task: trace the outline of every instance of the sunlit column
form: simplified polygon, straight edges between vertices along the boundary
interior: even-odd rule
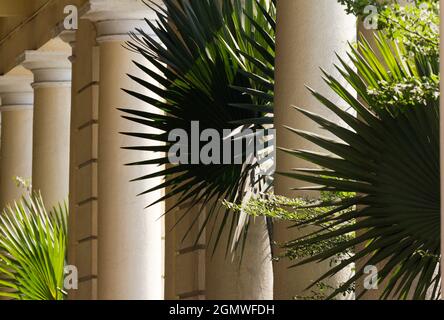
[[[123,88],[149,95],[149,91],[133,81],[125,74],[129,74],[152,81],[133,64],[134,59],[146,64],[139,55],[124,48],[125,41],[130,40],[128,33],[139,27],[146,29],[147,25],[143,18],[153,19],[150,9],[139,1],[128,0],[104,2],[91,0],[85,18],[95,22],[97,30],[97,40],[100,46],[99,130],[98,181],[98,299],[162,299],[164,295],[163,283],[162,222],[161,217],[164,211],[164,203],[144,209],[150,203],[162,196],[162,191],[151,193],[144,197],[136,197],[139,193],[157,185],[161,181],[128,182],[132,179],[160,169],[155,166],[126,167],[125,164],[160,156],[156,154],[145,153],[141,159],[141,153],[122,150],[121,147],[141,144],[140,140],[122,135],[120,132],[142,131],[143,127],[122,118],[122,113],[116,108],[143,108],[146,112],[151,108],[121,90]]]
[[[206,276],[205,286],[206,298],[210,300],[273,300],[273,271],[270,242],[264,217],[257,217],[251,220],[248,229],[248,234],[243,251],[241,246],[235,251],[229,250],[227,255],[227,243],[232,243],[233,237],[229,238],[229,227],[227,224],[224,231],[221,236],[217,251],[213,255],[213,249],[210,245],[206,251],[206,264],[205,268]],[[212,229],[212,222],[207,228],[207,239],[211,239],[209,236],[211,232],[213,242],[219,230],[219,225],[222,221],[223,213],[220,213],[216,222],[216,228]]]
[[[34,73],[34,83],[32,84],[34,91],[33,149],[33,164],[32,175],[33,189],[41,191],[46,205],[52,206],[67,199],[69,190],[69,162],[70,128],[71,82],[71,64],[69,60],[69,54],[57,52],[26,51],[19,59],[22,65]]]
[[[293,109],[293,104],[324,116],[331,117],[331,113],[321,107],[319,102],[315,100],[304,86],[308,85],[325,94],[335,102],[339,101],[323,81],[320,67],[333,74],[337,74],[334,69],[335,57],[335,52],[342,54],[347,47],[347,41],[354,41],[356,34],[356,18],[345,14],[344,9],[337,1],[325,0],[282,0],[277,3],[278,20],[277,31],[277,43],[275,109],[275,126],[277,130],[277,147],[316,150],[316,147],[284,128],[286,126],[309,131],[322,133],[317,125]],[[310,294],[304,290],[313,280],[317,280],[329,267],[328,262],[320,264],[312,264],[292,269],[288,269],[292,263],[284,259],[274,264],[274,293],[276,299],[290,299],[297,295],[305,295]],[[307,184],[276,174],[275,187],[276,194],[293,197],[312,194],[291,191],[291,188],[303,186]],[[294,168],[306,167],[307,163],[279,151],[277,157],[277,171],[287,172]],[[275,223],[273,234],[276,241],[280,243],[296,238],[302,234],[293,229],[288,229],[289,223]],[[331,284],[335,286],[350,274],[344,274],[332,279]]]

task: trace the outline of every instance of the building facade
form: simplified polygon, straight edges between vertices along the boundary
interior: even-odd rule
[[[289,299],[299,293],[328,266],[314,264],[300,269],[288,269],[288,263],[272,263],[265,226],[259,222],[253,226],[252,238],[241,266],[225,258],[223,251],[212,256],[203,237],[199,243],[181,242],[185,227],[173,228],[183,208],[161,218],[171,203],[161,203],[149,209],[144,209],[150,198],[157,199],[164,191],[142,197],[135,196],[160,181],[152,181],[135,184],[128,181],[148,172],[123,166],[138,160],[120,147],[133,143],[132,137],[124,137],[118,132],[130,132],[135,124],[123,120],[116,108],[139,103],[120,89],[139,89],[125,74],[130,73],[144,77],[131,61],[141,58],[124,47],[129,32],[138,27],[147,29],[144,19],[155,21],[157,16],[139,0],[3,0],[0,5],[0,88],[1,106],[0,202],[2,206],[16,199],[20,194],[15,185],[14,177],[32,178],[33,188],[41,190],[47,205],[51,206],[66,198],[70,208],[68,263],[77,266],[79,273],[78,290],[71,290],[69,299]],[[304,84],[324,89],[318,66],[333,72],[334,52],[344,51],[348,41],[355,41],[357,33],[356,17],[346,15],[336,0],[278,0],[278,21],[276,75],[276,111],[277,144],[301,148],[304,142],[293,139],[283,125],[313,130],[313,124],[307,122],[302,115],[291,111],[291,105],[314,106],[319,105],[305,89]],[[277,170],[287,170],[302,164],[284,155],[277,155]],[[285,196],[294,185],[285,178],[277,178],[276,192]],[[277,240],[288,238],[289,231],[283,222],[274,226]]]

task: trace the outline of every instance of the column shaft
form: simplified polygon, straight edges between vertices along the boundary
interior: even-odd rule
[[[69,190],[69,162],[70,128],[71,86],[71,64],[69,60],[70,52],[70,47],[68,52],[52,52],[26,51],[19,59],[23,66],[34,73],[34,110],[33,133],[33,190],[41,192],[46,205],[51,207],[67,199]]]
[[[4,111],[2,113],[2,126],[1,133],[2,139],[0,169],[0,190],[1,197],[0,204],[2,208],[13,201],[19,199],[24,190],[18,187],[14,181],[16,177],[30,179],[32,170],[31,162],[32,154],[32,119],[33,113],[31,108],[27,109]]]
[[[0,78],[0,95],[2,99],[2,105],[0,109],[2,119],[1,132],[0,173],[0,211],[5,206],[20,198],[25,191],[23,188],[17,186],[15,178],[19,177],[27,180],[31,179],[32,171],[32,133],[33,111],[33,100],[32,89],[30,85],[32,77],[25,77],[5,76]]]
[[[320,150],[311,144],[285,129],[284,125],[303,130],[319,132],[318,126],[293,109],[292,104],[328,117],[333,116],[315,100],[304,86],[308,85],[325,94],[335,102],[340,102],[323,81],[319,66],[334,75],[335,51],[342,55],[347,46],[347,41],[354,41],[356,34],[356,17],[346,15],[342,6],[335,1],[325,0],[312,1],[308,0],[283,0],[278,2],[276,78],[275,125],[277,132],[277,147]],[[274,286],[276,299],[290,299],[297,295],[306,295],[305,288],[329,268],[328,262],[320,264],[313,264],[291,269],[287,269],[292,263],[286,260],[282,260],[274,264]],[[292,197],[311,195],[317,195],[291,191],[291,188],[307,185],[292,179],[276,175],[275,186],[276,194]],[[287,172],[296,167],[306,167],[307,163],[278,151],[277,158],[277,172]],[[296,231],[288,229],[289,223],[276,222],[273,233],[275,242],[282,243],[302,235]],[[338,281],[344,280],[341,275],[330,283],[336,286]]]
[[[33,189],[41,191],[45,202],[49,205],[54,205],[59,202],[66,200],[69,192],[69,151],[70,141],[69,136],[70,120],[71,88],[65,85],[61,86],[35,87],[35,100],[33,146]]]
[[[232,259],[231,253],[226,256],[226,244],[232,240],[228,238],[229,230],[225,230],[220,240],[219,247],[214,255],[212,248],[207,249],[206,260],[206,298],[210,300],[273,300],[273,269],[271,257],[271,251],[269,238],[264,218],[258,217],[249,225],[248,236],[241,261],[241,251],[240,247]],[[213,231],[211,224],[207,231]],[[222,220],[218,218],[218,223]],[[217,235],[213,233],[213,238]]]
[[[99,128],[98,187],[99,207],[98,276],[98,299],[163,299],[162,260],[162,225],[159,219],[164,211],[164,204],[159,204],[144,211],[146,205],[162,197],[162,192],[153,192],[144,197],[136,197],[138,193],[158,185],[161,181],[146,181],[138,183],[129,183],[131,179],[145,175],[159,169],[153,166],[139,167],[126,167],[125,164],[142,160],[139,153],[122,150],[121,147],[140,144],[140,140],[124,136],[120,132],[140,131],[142,127],[122,118],[117,108],[126,107],[136,108],[143,104],[122,91],[121,88],[132,89],[144,93],[148,92],[126,76],[127,73],[144,78],[144,74],[134,66],[132,60],[141,60],[139,56],[122,47],[122,41],[100,41],[100,81]],[[143,160],[159,155],[146,153]]]

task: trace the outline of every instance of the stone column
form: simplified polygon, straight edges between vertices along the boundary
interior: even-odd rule
[[[228,228],[223,232],[218,249],[213,256],[213,248],[209,247],[206,251],[206,264],[205,268],[206,272],[206,298],[210,300],[273,300],[273,271],[270,242],[264,217],[257,217],[249,224],[248,236],[242,258],[240,247],[234,255],[231,252],[226,255],[226,244],[232,240],[227,236],[229,235]],[[217,237],[218,227],[212,229],[212,222],[207,229],[207,232],[213,232],[212,238]],[[216,223],[220,224],[222,220],[222,213],[220,213]]]
[[[117,108],[137,108],[153,112],[149,106],[125,93],[120,88],[125,88],[150,95],[149,91],[128,78],[126,73],[146,79],[146,75],[137,68],[132,61],[137,60],[146,65],[145,61],[138,55],[123,47],[125,41],[129,40],[128,32],[133,31],[138,27],[146,28],[147,24],[142,19],[153,18],[149,8],[136,0],[110,1],[90,0],[84,17],[96,23],[97,31],[97,40],[100,46],[99,143],[98,170],[98,197],[99,201],[98,220],[98,299],[163,299],[162,224],[160,218],[165,210],[162,203],[148,209],[143,209],[150,203],[160,198],[164,192],[154,192],[142,197],[136,197],[139,193],[160,184],[162,180],[154,181],[128,182],[134,178],[148,174],[154,170],[158,170],[158,166],[128,167],[125,164],[160,156],[156,154],[133,152],[121,149],[121,147],[141,144],[141,140],[124,136],[120,132],[148,131],[141,126],[121,118],[122,114]]]
[[[76,101],[77,96],[75,91],[76,89],[76,78],[77,74],[75,60],[76,62],[76,54],[75,50],[76,40],[76,31],[72,30],[63,30],[61,26],[60,27],[63,31],[59,34],[59,38],[70,45],[72,49],[72,54],[69,58],[72,68],[71,86],[70,131],[70,141],[69,164],[69,189],[68,206],[69,210],[68,225],[68,235],[67,264],[74,265],[79,268],[76,261],[77,246],[76,227],[77,210],[75,193],[76,179],[77,177],[75,167],[76,151],[77,151],[75,142],[76,134],[76,125],[74,120]],[[68,290],[68,300],[75,300],[78,290]]]
[[[334,69],[335,51],[342,55],[347,48],[347,41],[353,41],[356,36],[356,18],[345,14],[344,9],[337,1],[325,0],[314,1],[310,0],[280,0],[278,4],[276,77],[275,126],[277,130],[277,147],[317,150],[314,146],[285,129],[284,125],[307,131],[320,132],[318,126],[296,111],[290,106],[295,105],[331,118],[330,113],[317,102],[304,86],[308,85],[325,94],[335,102],[340,102],[323,81],[320,67],[333,74],[337,74]],[[284,259],[274,264],[274,293],[276,299],[290,299],[297,295],[308,295],[304,290],[311,282],[315,280],[329,268],[328,263],[320,264],[312,264],[292,269],[287,269],[292,263]],[[302,182],[276,175],[275,186],[276,194],[292,197],[307,195],[316,196],[311,193],[294,192],[289,189],[307,185]],[[277,171],[286,172],[297,167],[306,167],[308,164],[282,152],[277,153]],[[297,230],[288,229],[289,223],[276,222],[274,229],[274,240],[280,243],[293,239],[301,235]],[[337,285],[338,281],[344,281],[343,276],[331,280],[331,285]]]
[[[16,185],[15,178],[20,177],[26,179],[30,179],[32,174],[32,131],[33,109],[33,94],[31,85],[32,77],[22,76],[2,76],[0,79],[0,91],[1,105],[0,110],[2,119],[1,134],[0,177],[0,210],[12,202],[19,199],[25,190]]]
[[[71,82],[71,66],[68,53],[54,52],[26,51],[19,59],[22,65],[33,72],[34,76],[34,110],[33,133],[33,171],[32,181],[34,190],[40,190],[47,206],[52,206],[67,199],[69,190],[69,162],[70,128]]]

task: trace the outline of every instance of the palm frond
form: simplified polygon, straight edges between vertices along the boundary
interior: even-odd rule
[[[274,71],[276,51],[275,41],[276,31],[276,1],[255,0],[251,2],[255,9],[245,11],[245,20],[251,24],[254,28],[247,29],[241,25],[237,25],[233,28],[226,30],[231,36],[227,38],[231,41],[220,40],[225,44],[227,48],[236,48],[231,51],[233,58],[237,60],[242,69],[241,72],[248,81],[246,86],[231,86],[236,90],[251,97],[252,104],[230,103],[232,107],[249,110],[255,110],[260,113],[253,118],[243,120],[242,124],[273,125],[274,99]]]
[[[254,58],[263,48],[255,48],[252,39],[256,33],[265,39],[265,34],[255,32],[270,23],[261,13],[257,4],[264,4],[268,1],[261,0],[257,2],[224,0],[221,7],[217,1],[209,0],[196,1],[182,0],[165,0],[164,7],[156,6],[154,2],[148,2],[158,17],[156,23],[146,21],[154,35],[138,30],[139,35],[133,34],[132,41],[127,43],[128,48],[140,54],[148,64],[156,67],[157,72],[135,61],[136,66],[154,81],[148,82],[133,76],[129,76],[136,82],[159,98],[128,90],[124,90],[141,101],[143,111],[128,107],[121,108],[125,119],[137,123],[140,127],[140,132],[126,132],[122,134],[140,138],[141,146],[125,146],[133,152],[140,152],[141,161],[129,165],[139,166],[156,164],[164,165],[169,163],[166,153],[174,143],[168,140],[168,134],[175,129],[183,129],[190,137],[192,122],[198,121],[201,131],[208,129],[215,129],[223,136],[223,129],[263,128],[249,120],[261,116],[263,110],[245,107],[258,103],[250,96],[235,88],[240,87],[249,87],[250,80],[243,71],[241,64],[246,63],[235,44],[242,44],[242,48],[249,47]],[[238,215],[232,215],[228,211],[220,212],[221,203],[212,199],[226,199],[232,202],[241,202],[250,177],[258,167],[257,162],[247,163],[243,153],[243,164],[179,164],[168,167],[135,179],[140,180],[163,177],[166,181],[150,190],[146,190],[144,194],[168,187],[170,191],[156,203],[176,196],[177,201],[170,210],[185,204],[193,206],[206,206],[208,215],[202,228],[195,240],[198,241],[204,227],[219,214],[225,215],[223,222],[215,233],[215,248],[222,230],[226,227],[233,231],[238,223]],[[144,160],[143,151],[150,151],[158,153],[158,158],[153,160]],[[256,179],[253,184],[260,189],[265,188],[264,179]],[[158,134],[141,134],[147,127],[158,131]],[[250,18],[246,18],[246,14],[253,14]],[[273,43],[271,36],[267,41]],[[156,112],[148,111],[154,108]]]
[[[25,196],[19,201],[6,208],[0,217],[0,296],[21,300],[62,300],[66,294],[64,290],[64,272],[67,243],[67,224],[68,210],[66,204],[59,206],[47,213],[40,194],[34,193],[29,198]]]
[[[332,230],[319,229],[307,236],[288,242],[288,248],[298,245],[307,245],[356,232],[357,236],[345,243],[313,256],[296,265],[326,260],[346,250],[353,250],[357,244],[363,246],[354,255],[344,260],[316,281],[322,281],[361,259],[365,261],[352,278],[331,294],[330,298],[345,291],[363,276],[365,265],[381,265],[378,276],[380,281],[388,280],[380,299],[395,297],[402,299],[437,299],[440,295],[439,259],[440,255],[440,187],[439,142],[439,97],[432,95],[412,103],[411,98],[396,104],[382,104],[383,100],[368,93],[374,90],[384,93],[384,83],[402,83],[406,78],[435,77],[434,61],[406,55],[401,43],[388,40],[382,33],[377,36],[377,48],[372,48],[366,41],[359,43],[358,48],[351,47],[350,58],[355,68],[351,68],[343,59],[337,67],[343,77],[359,94],[361,101],[335,78],[324,72],[324,78],[329,87],[346,102],[358,115],[357,119],[314,90],[310,90],[320,103],[345,123],[347,127],[339,125],[338,121],[330,120],[301,108],[295,109],[324,129],[329,137],[317,135],[289,128],[293,133],[322,147],[327,153],[319,153],[302,150],[283,150],[322,169],[320,173],[315,170],[296,170],[282,174],[315,185],[309,190],[343,192],[353,192],[361,195],[352,203],[339,203],[350,210],[342,211],[334,210],[301,225],[308,226],[327,222],[336,227]],[[377,56],[384,56],[384,61],[378,60]]]

